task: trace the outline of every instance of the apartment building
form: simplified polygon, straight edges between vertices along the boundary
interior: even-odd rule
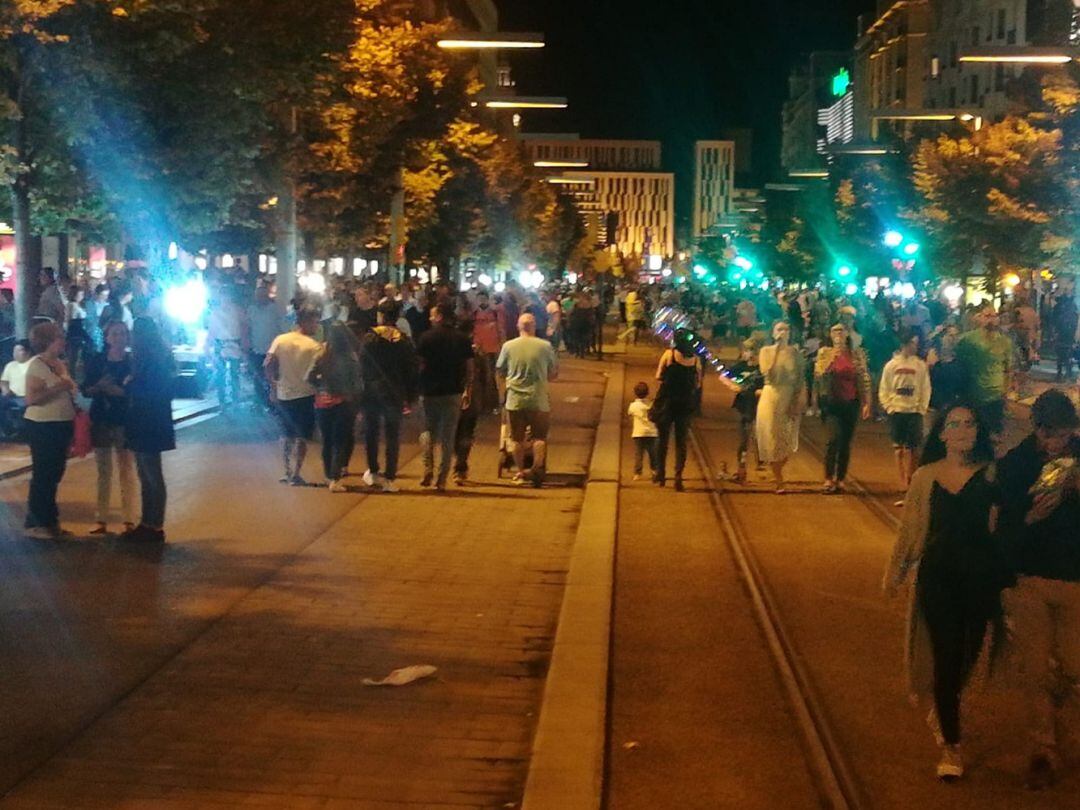
[[[660,141],[642,140],[583,139],[577,134],[534,134],[520,135],[530,160],[542,168],[588,168],[602,170],[658,171],[661,167],[661,145]]]
[[[695,148],[694,179],[693,190],[692,239],[697,240],[718,225],[723,223],[731,214],[735,179],[735,143],[731,141],[696,141]]]

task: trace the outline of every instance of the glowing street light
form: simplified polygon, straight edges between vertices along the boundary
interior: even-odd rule
[[[572,169],[589,167],[589,163],[582,161],[570,161],[548,160],[537,160],[532,164],[537,168],[565,168]]]
[[[1055,65],[1066,64],[1076,59],[1076,53],[1070,49],[1008,46],[989,47],[983,47],[962,53],[959,57],[959,62],[982,63],[1033,64]]]
[[[754,265],[752,261],[742,256],[738,256],[732,261],[736,266],[745,271],[752,270]]]
[[[904,242],[904,236],[900,232],[893,230],[886,232],[882,242],[888,247],[893,248],[899,247]]]
[[[483,102],[484,106],[490,109],[565,109],[569,107],[568,100],[564,97],[545,97],[508,96],[499,98],[491,98]]]
[[[470,32],[461,32],[440,40],[437,43],[440,48],[448,50],[489,50],[512,49],[541,49],[545,47],[545,42],[543,34],[534,33]]]
[[[921,246],[917,243],[913,242],[904,246],[903,251],[906,255],[911,256],[916,255],[919,251]]]

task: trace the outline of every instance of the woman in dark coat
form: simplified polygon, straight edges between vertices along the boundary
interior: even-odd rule
[[[122,537],[129,540],[163,542],[165,538],[164,525],[167,492],[162,467],[161,453],[175,449],[175,434],[172,415],[172,400],[175,372],[171,351],[163,339],[155,322],[147,318],[137,318],[132,333],[132,373],[124,385],[130,400],[125,427],[127,446],[134,454],[141,487],[142,515],[140,524]]]

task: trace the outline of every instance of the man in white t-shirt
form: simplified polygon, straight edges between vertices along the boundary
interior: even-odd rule
[[[306,307],[297,312],[297,329],[276,337],[267,352],[264,367],[282,427],[285,474],[280,480],[293,486],[307,486],[301,475],[308,442],[313,437],[315,422],[314,402],[316,389],[307,379],[323,347],[312,338],[319,326],[320,310]]]
[[[0,378],[0,432],[6,437],[16,434],[25,408],[26,382],[26,375],[30,359],[29,344],[25,341],[20,341],[14,346],[13,359],[5,367]]]

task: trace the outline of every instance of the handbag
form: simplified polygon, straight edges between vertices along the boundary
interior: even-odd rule
[[[89,413],[77,408],[73,422],[73,437],[68,449],[68,458],[83,458],[90,454],[93,448],[91,436],[91,422]]]

